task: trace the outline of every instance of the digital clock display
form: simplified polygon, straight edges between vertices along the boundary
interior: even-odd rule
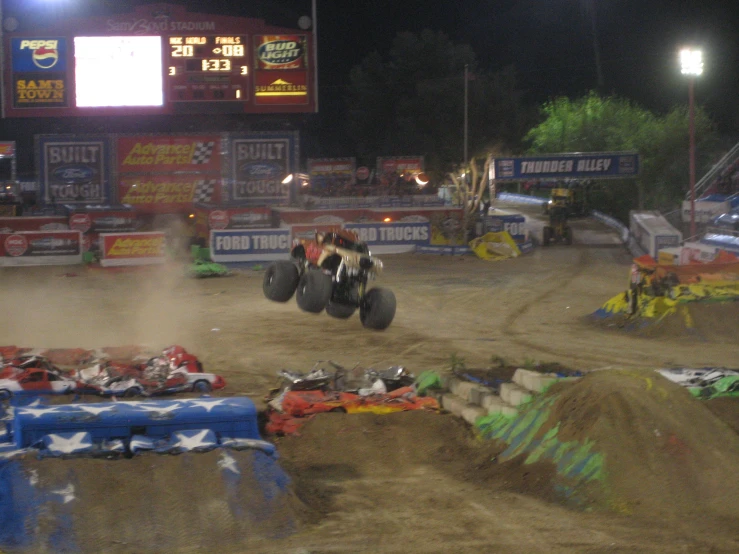
[[[228,100],[235,101],[244,101],[247,95],[249,70],[247,46],[247,36],[172,36],[167,38],[169,51],[168,72],[171,101],[201,101],[205,100],[220,101]]]

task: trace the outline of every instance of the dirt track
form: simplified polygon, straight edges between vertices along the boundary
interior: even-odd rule
[[[474,258],[407,254],[384,257],[386,272],[376,284],[394,289],[399,304],[396,319],[387,331],[373,333],[362,328],[357,316],[346,322],[299,312],[293,300],[284,305],[267,302],[261,291],[262,271],[244,270],[229,278],[188,280],[178,266],[127,272],[64,268],[4,269],[0,300],[7,314],[0,323],[2,343],[25,346],[90,348],[137,343],[159,348],[178,342],[200,357],[206,368],[227,378],[229,393],[246,393],[259,402],[281,368],[307,370],[318,360],[331,359],[344,365],[382,368],[401,363],[413,372],[448,369],[452,355],[464,358],[468,367],[487,367],[496,356],[510,363],[555,362],[577,369],[609,367],[641,368],[674,365],[736,365],[736,336],[710,343],[688,342],[683,337],[651,339],[604,331],[583,319],[627,285],[630,258],[613,233],[593,221],[575,222],[575,245],[539,248],[527,256],[503,262],[485,262]],[[501,482],[481,487],[436,463],[439,455],[454,460],[486,454],[464,443],[467,430],[447,418],[455,451],[413,442],[419,438],[431,442],[436,435],[417,417],[405,420],[393,419],[391,433],[381,425],[378,435],[400,450],[373,457],[359,472],[340,460],[329,466],[311,465],[310,446],[295,447],[285,461],[304,477],[312,477],[331,490],[331,514],[286,542],[253,545],[267,552],[360,552],[691,552],[733,550],[735,533],[729,529],[713,538],[701,537],[675,525],[657,526],[643,518],[577,513],[512,491]],[[346,456],[367,454],[363,440],[376,424],[364,422],[344,429]]]

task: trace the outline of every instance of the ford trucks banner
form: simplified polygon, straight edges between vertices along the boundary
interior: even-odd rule
[[[291,229],[259,229],[257,230],[235,230],[211,231],[210,240],[211,259],[218,263],[265,261],[287,259],[291,246]]]
[[[591,179],[604,178],[625,178],[638,176],[640,169],[639,155],[634,152],[617,152],[613,153],[569,154],[546,155],[533,157],[509,158],[495,158],[491,178],[498,181],[505,180],[559,179],[587,178]]]
[[[102,258],[100,262],[102,266],[117,266],[146,265],[162,263],[166,260],[165,250],[166,242],[165,234],[160,232],[145,232],[141,233],[105,233],[100,236]]]
[[[103,136],[78,138],[58,136],[37,136],[37,157],[39,181],[41,195],[47,204],[104,204],[109,202],[110,198],[109,156],[110,150],[108,138]]]
[[[246,136],[242,138],[232,138],[230,146],[232,178],[229,201],[250,204],[287,204],[290,196],[290,185],[282,183],[283,179],[297,168],[297,139],[295,134],[285,135]]]
[[[0,233],[0,266],[55,265],[77,264],[82,262],[81,232],[76,231],[28,231],[30,232]]]
[[[415,251],[416,247],[429,245],[431,232],[429,223],[401,223],[354,224],[346,223],[345,228],[356,233],[360,240],[367,243],[371,252],[379,254],[386,253],[399,253]]]
[[[65,38],[57,37],[11,38],[13,102],[13,108],[52,108],[67,107],[69,102],[69,82],[67,78],[67,47]]]

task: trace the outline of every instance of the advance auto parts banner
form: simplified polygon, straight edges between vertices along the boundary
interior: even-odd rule
[[[232,188],[230,201],[251,204],[288,204],[290,196],[290,184],[282,184],[283,179],[297,168],[295,135],[289,136],[274,136],[234,138],[231,143]]]
[[[134,205],[139,212],[167,212],[189,210],[195,202],[219,203],[221,199],[221,138],[217,135],[174,136],[122,136],[117,139],[118,198],[121,203]]]
[[[166,258],[165,254],[166,238],[164,233],[158,232],[147,232],[143,233],[105,233],[100,236],[102,258],[100,262],[102,266],[113,266],[146,265],[164,263]]]
[[[66,138],[62,136],[39,136],[37,142],[39,183],[41,195],[47,204],[103,204],[110,203],[109,176],[110,162],[109,164],[110,146],[108,137],[94,137]]]
[[[215,177],[199,174],[168,174],[127,175],[120,175],[118,189],[120,203],[133,205],[138,212],[162,213],[182,211],[191,209],[194,203],[201,203],[220,202],[220,177]]]
[[[220,174],[221,169],[220,146],[220,137],[216,135],[206,136],[148,136],[118,137],[117,142],[118,173],[183,171],[214,172]]]

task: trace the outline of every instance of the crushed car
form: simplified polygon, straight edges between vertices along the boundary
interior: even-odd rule
[[[365,328],[384,331],[392,322],[396,312],[396,297],[390,289],[379,287],[367,288],[369,281],[375,279],[383,269],[383,262],[371,254],[366,243],[362,242],[354,232],[343,229],[336,229],[325,233],[317,232],[313,240],[297,239],[294,243],[289,260],[276,261],[266,268],[263,284],[263,291],[267,299],[277,302],[287,302],[295,295],[299,309],[311,313],[320,313],[325,310],[328,315],[341,319],[349,319],[358,308],[360,320]]]
[[[320,361],[307,373],[285,370],[278,371],[278,386],[270,390],[266,398],[268,408],[265,429],[270,434],[280,435],[296,433],[305,421],[316,414],[329,412],[356,413],[371,412],[377,414],[383,414],[413,410],[440,410],[436,398],[418,396],[415,385],[415,376],[402,366],[395,366],[379,371],[372,368],[364,369],[357,365],[349,370],[331,361]]]
[[[76,391],[78,387],[78,381],[66,377],[57,372],[46,369],[30,368],[25,369],[12,366],[6,366],[3,372],[4,378],[0,378],[0,400],[8,400],[14,396],[70,394]]]
[[[76,377],[81,382],[79,392],[108,396],[132,397],[137,396],[157,396],[188,392],[207,393],[225,388],[226,382],[221,376],[204,372],[203,367],[199,360],[180,346],[172,346],[163,350],[162,355],[149,358],[146,362],[138,364],[103,361],[90,367],[77,370]]]

